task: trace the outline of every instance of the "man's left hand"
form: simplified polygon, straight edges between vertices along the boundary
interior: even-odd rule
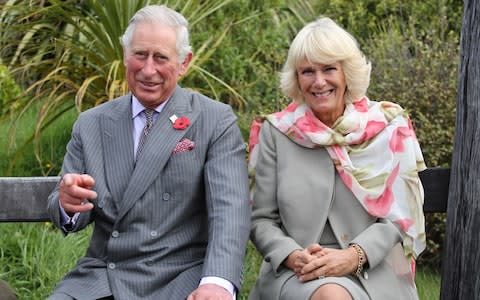
[[[232,295],[225,289],[218,285],[209,283],[207,284],[203,284],[201,285],[195,290],[190,294],[186,300],[224,300],[233,299]]]

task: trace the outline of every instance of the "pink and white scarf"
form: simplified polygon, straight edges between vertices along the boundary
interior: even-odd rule
[[[405,234],[403,244],[406,256],[415,258],[426,248],[423,209],[424,192],[418,173],[426,168],[421,150],[410,120],[405,111],[396,103],[370,101],[366,96],[346,106],[344,113],[331,128],[320,122],[306,104],[292,103],[282,111],[269,115],[266,118],[270,123],[297,144],[310,148],[325,147],[343,181],[371,216],[388,219],[397,224]],[[258,154],[258,140],[262,120],[256,118],[252,125],[249,142],[249,168],[254,172]]]

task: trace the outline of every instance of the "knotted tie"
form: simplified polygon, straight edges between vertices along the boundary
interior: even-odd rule
[[[138,145],[136,154],[136,158],[138,158],[141,152],[142,151],[148,135],[153,125],[153,115],[155,111],[151,109],[146,109],[145,108],[144,113],[146,117],[146,122],[141,134],[139,143]]]

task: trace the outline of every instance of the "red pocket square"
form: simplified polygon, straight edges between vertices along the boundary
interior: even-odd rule
[[[179,142],[178,142],[173,150],[173,154],[177,153],[190,151],[194,149],[195,144],[194,142],[190,140],[185,138],[186,139],[183,139]]]

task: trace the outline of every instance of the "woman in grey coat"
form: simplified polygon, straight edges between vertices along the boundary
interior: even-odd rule
[[[378,102],[369,100],[366,95],[369,83],[371,66],[362,53],[353,37],[329,18],[322,18],[306,25],[293,40],[281,76],[281,88],[293,102],[282,111],[254,120],[250,138],[250,166],[255,175],[251,237],[254,244],[264,258],[256,283],[250,295],[250,300],[263,299],[373,299],[418,299],[414,279],[414,260],[425,248],[423,205],[423,189],[417,173],[425,168],[422,154],[408,115],[399,105],[387,101]]]

